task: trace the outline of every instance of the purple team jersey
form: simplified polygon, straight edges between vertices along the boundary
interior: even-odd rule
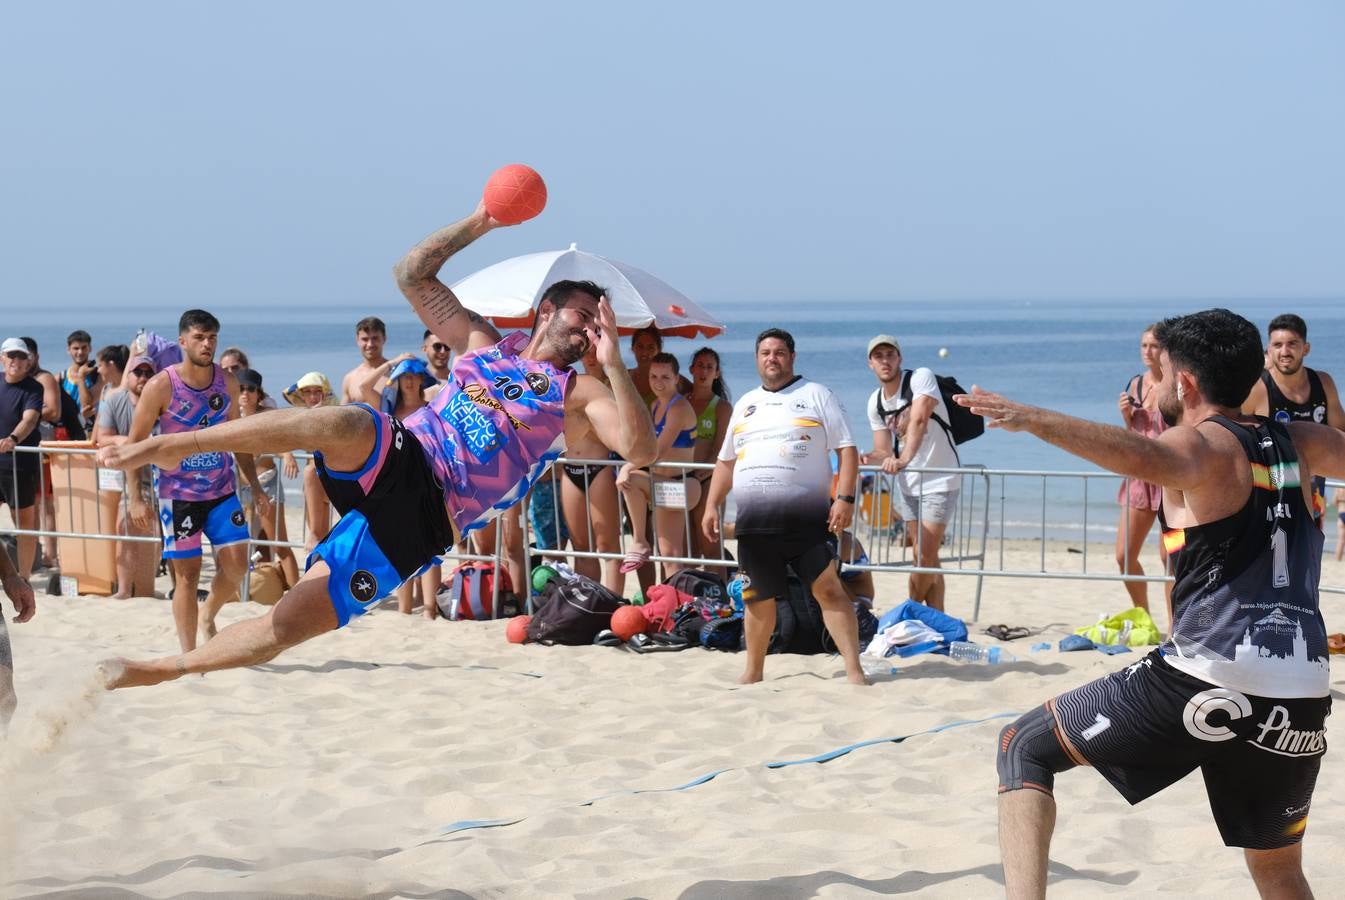
[[[515,331],[493,346],[465,354],[456,360],[448,382],[431,403],[406,418],[404,425],[420,442],[444,490],[446,506],[459,536],[472,532],[520,500],[544,470],[564,449],[564,405],[574,371],[516,355],[528,343],[528,335]]]
[[[227,421],[230,401],[224,370],[216,365],[211,383],[203,391],[193,388],[182,381],[176,365],[166,368],[172,387],[170,400],[158,423],[160,434],[188,432]],[[188,456],[175,468],[158,470],[159,497],[170,499],[199,501],[215,499],[233,493],[235,489],[232,456],[225,452],[203,452]]]

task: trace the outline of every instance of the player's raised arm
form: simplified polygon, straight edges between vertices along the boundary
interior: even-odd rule
[[[435,232],[418,244],[395,265],[393,271],[399,287],[427,328],[459,353],[498,339],[498,334],[476,314],[464,308],[456,296],[437,276],[446,260],[487,232],[498,227],[518,224],[539,214],[545,206],[547,193],[540,175],[527,166],[512,164],[495,171],[486,184],[482,200],[469,217]]]
[[[500,224],[489,215],[483,203],[467,218],[434,232],[411,249],[392,269],[399,288],[425,325],[457,351],[466,345],[470,337],[472,323],[470,311],[464,308],[450,288],[438,279],[438,273],[450,257]]]

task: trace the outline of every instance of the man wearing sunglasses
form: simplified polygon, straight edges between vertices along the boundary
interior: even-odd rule
[[[147,383],[156,373],[155,365],[149,356],[131,357],[127,364],[125,377],[119,380],[124,389],[107,391],[100,406],[94,434],[95,444],[101,447],[126,443],[129,439],[135,408]],[[124,599],[134,596],[153,596],[155,576],[159,559],[155,546],[147,543],[122,542],[118,544],[116,561],[117,579],[116,599]],[[150,467],[144,467],[137,485],[124,485],[117,516],[117,534],[132,536],[157,536],[158,530],[154,523],[158,517]],[[128,496],[135,489],[141,501],[151,509],[152,519],[139,525],[128,515]]]
[[[428,329],[424,331],[422,349],[427,362],[429,372],[439,383],[425,390],[425,400],[431,400],[440,387],[450,378],[450,362],[452,351],[448,343]]]

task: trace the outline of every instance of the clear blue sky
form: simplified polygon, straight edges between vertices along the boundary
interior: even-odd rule
[[[930,298],[1345,297],[1345,5],[1337,3],[1192,2],[706,3],[26,3],[7,4],[0,49],[4,125],[0,147],[0,305],[129,301],[180,308],[244,301],[307,306],[392,299],[391,264],[422,235],[469,212],[492,168],[516,160],[534,165],[548,181],[552,202],[539,220],[485,238],[449,264],[452,278],[510,255],[578,243],[654,271],[703,302]]]

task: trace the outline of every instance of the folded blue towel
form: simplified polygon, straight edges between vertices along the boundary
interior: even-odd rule
[[[1060,640],[1058,646],[1060,651],[1076,651],[1093,649],[1096,646],[1093,641],[1086,637],[1081,635],[1070,635]]]
[[[1132,652],[1128,646],[1117,644],[1097,644],[1095,649],[1108,655],[1114,655]]]

